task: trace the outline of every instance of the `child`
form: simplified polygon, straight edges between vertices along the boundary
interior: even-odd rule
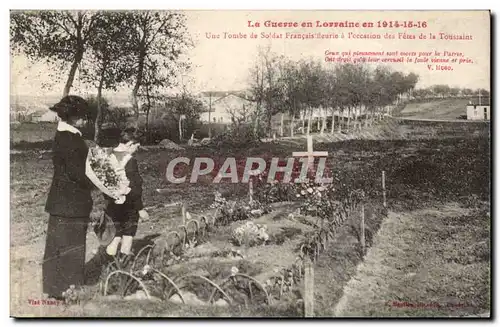
[[[148,213],[144,209],[142,199],[142,179],[139,172],[137,161],[132,155],[139,145],[139,134],[136,128],[127,128],[121,133],[119,145],[113,149],[113,154],[125,169],[127,178],[130,182],[130,191],[127,195],[124,204],[115,204],[115,200],[108,197],[108,203],[105,212],[113,221],[115,225],[116,231],[115,237],[107,247],[106,252],[112,256],[116,255],[118,247],[121,242],[120,252],[126,256],[130,255],[133,237],[135,236],[139,219],[148,219]]]

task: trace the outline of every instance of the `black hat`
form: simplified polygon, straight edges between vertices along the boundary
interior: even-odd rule
[[[81,97],[72,95],[69,95],[62,98],[58,103],[48,109],[52,111],[56,112],[60,119],[64,121],[67,121],[72,119],[83,118],[87,117],[90,111],[88,102]]]

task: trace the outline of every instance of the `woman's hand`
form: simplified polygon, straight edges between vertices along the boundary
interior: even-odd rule
[[[140,216],[141,220],[145,221],[149,220],[149,216],[148,212],[144,209],[143,209],[138,212],[139,214],[139,218]]]

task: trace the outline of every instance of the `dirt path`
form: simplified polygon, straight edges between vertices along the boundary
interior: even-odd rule
[[[425,209],[403,214],[391,213],[383,223],[375,239],[374,246],[370,248],[363,263],[358,266],[355,277],[350,280],[344,290],[344,295],[331,313],[336,316],[465,316],[483,314],[489,310],[489,217],[465,209],[453,204],[434,209]]]

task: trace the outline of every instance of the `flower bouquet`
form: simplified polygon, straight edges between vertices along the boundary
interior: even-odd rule
[[[250,246],[265,244],[269,240],[269,236],[267,232],[267,225],[255,224],[250,221],[232,231],[232,240],[235,245],[239,246],[243,245]]]
[[[126,176],[126,174],[123,163],[117,160],[116,156],[109,149],[98,147],[89,149],[86,166],[86,175],[100,191],[112,198],[115,199],[115,203],[120,204],[125,203],[126,195],[130,192],[129,183],[130,183]]]

